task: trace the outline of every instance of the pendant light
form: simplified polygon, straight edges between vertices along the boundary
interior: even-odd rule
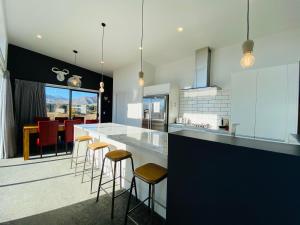
[[[144,12],[143,13],[144,9],[144,0],[142,0],[142,7],[141,24],[141,38],[139,50],[140,50],[140,65],[141,69],[140,67],[139,78],[139,86],[144,86],[144,81],[143,64],[143,25],[144,27],[143,22],[144,22],[143,20],[144,14],[143,16]]]
[[[243,51],[243,56],[241,59],[240,63],[243,68],[248,68],[253,66],[255,62],[255,56],[254,58],[253,53],[254,42],[253,40],[249,40],[249,0],[247,0],[247,40],[243,43],[242,47]]]
[[[101,62],[100,60],[101,68],[101,76],[102,76],[100,84],[100,90],[99,88],[100,93],[103,93],[104,91],[103,73],[104,57],[104,53],[102,52],[104,52],[103,48],[104,44],[104,36],[105,28],[106,24],[105,23],[101,23],[102,29],[102,39],[101,54]]]
[[[80,79],[83,77],[76,75],[71,75],[73,76],[69,78],[67,82],[68,86],[73,87],[75,87],[80,88],[82,83]],[[74,63],[76,67],[77,59],[77,55],[78,51],[77,50],[73,50],[74,56]]]

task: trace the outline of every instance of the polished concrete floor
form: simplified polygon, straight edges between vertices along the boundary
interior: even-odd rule
[[[101,225],[116,224],[114,225],[123,224],[124,220],[124,214],[128,195],[126,194],[115,201],[115,216],[114,220],[110,220],[110,212],[111,202],[110,197],[106,195],[102,192],[101,197],[98,203],[95,202],[96,192],[90,193],[90,184],[88,176],[85,182],[81,184],[81,172],[74,176],[74,170],[70,170],[70,156],[60,152],[59,156],[53,156],[53,154],[46,155],[41,159],[35,156],[32,160],[25,161],[21,158],[17,158],[4,160],[0,160],[0,223],[5,224],[36,225],[41,224],[45,225],[64,224],[81,224],[88,225],[97,224]],[[150,224],[150,216],[146,207],[143,207],[134,212],[133,217],[141,224]],[[164,220],[160,217],[156,215],[152,224],[164,224]],[[99,181],[99,177],[94,183],[93,189],[96,190]],[[109,185],[106,190],[111,191],[111,187]],[[127,224],[135,224],[131,222]],[[97,169],[97,176],[99,172]]]

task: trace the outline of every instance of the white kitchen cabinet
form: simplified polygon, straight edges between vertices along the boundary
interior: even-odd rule
[[[246,71],[244,72],[232,74],[231,83],[232,86],[231,89],[232,108],[231,113],[232,123],[238,123],[236,131],[236,135],[250,137],[254,137],[255,119],[256,90],[256,85],[257,71]]]
[[[265,138],[277,140],[284,141],[286,136],[287,122],[287,65],[261,69],[258,71],[257,82],[256,120],[255,133],[255,137],[260,138]]]
[[[232,112],[231,123],[239,123],[236,131],[236,135],[267,139],[279,141],[285,141],[291,133],[296,133],[298,120],[298,106],[299,84],[299,63],[254,70],[249,70],[233,74],[231,77]]]

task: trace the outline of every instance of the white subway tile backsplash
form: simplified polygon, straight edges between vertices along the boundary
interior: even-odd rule
[[[194,90],[193,93],[188,93],[190,94],[185,96],[184,91],[180,92],[179,117],[187,117],[191,122],[196,123],[209,123],[212,127],[216,127],[221,124],[221,118],[230,119],[231,104],[230,95],[230,90],[219,90],[216,96],[201,96],[201,90]]]

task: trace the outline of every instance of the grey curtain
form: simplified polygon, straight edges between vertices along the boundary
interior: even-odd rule
[[[46,116],[46,101],[45,88],[45,84],[37,82],[27,81],[23,80],[15,79],[15,94],[14,98],[15,108],[15,118],[17,126],[18,140],[21,141],[22,135],[22,129],[25,124],[30,124],[34,122],[34,117],[39,116],[37,117],[42,117]]]
[[[15,123],[13,111],[13,100],[10,80],[10,76],[8,71],[7,70],[4,74],[0,74],[0,159],[6,158],[13,157],[16,155],[17,151],[16,146]]]

